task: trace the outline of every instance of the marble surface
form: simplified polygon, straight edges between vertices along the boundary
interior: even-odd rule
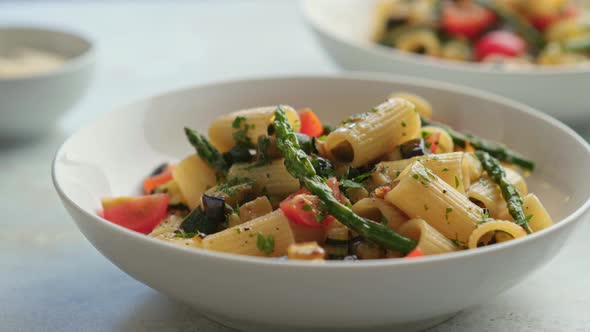
[[[128,277],[99,254],[81,235],[62,207],[50,181],[50,161],[58,146],[70,132],[116,106],[143,95],[184,85],[251,75],[310,72],[333,72],[338,70],[322,52],[302,23],[295,1],[228,1],[99,2],[0,2],[0,23],[19,22],[65,26],[84,32],[97,42],[99,64],[92,89],[80,104],[61,119],[59,131],[39,141],[23,143],[0,143],[0,227],[0,331],[185,331],[224,332],[229,330],[200,316],[184,305],[171,300]],[[467,310],[431,331],[590,331],[590,260],[586,257],[590,250],[590,243],[586,237],[590,230],[590,223],[582,226],[558,257],[523,283],[479,306]]]

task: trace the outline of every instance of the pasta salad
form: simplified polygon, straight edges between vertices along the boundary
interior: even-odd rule
[[[408,52],[453,60],[522,65],[527,64],[555,65],[587,63],[590,53],[590,14],[587,9],[573,1],[559,0],[381,0],[376,10],[376,29],[374,39],[380,44]]]
[[[349,117],[333,128],[323,124],[312,109],[297,109],[284,105],[242,110],[219,117],[210,125],[208,138],[189,128],[185,128],[185,135],[196,151],[175,165],[163,164],[144,180],[144,196],[103,198],[101,215],[106,220],[157,239],[185,246],[242,255],[308,260],[347,260],[413,257],[439,254],[482,247],[523,237],[553,225],[552,219],[538,198],[528,191],[523,173],[533,172],[534,163],[503,145],[459,132],[444,124],[432,121],[432,105],[422,97],[408,93],[396,93],[369,111]]]

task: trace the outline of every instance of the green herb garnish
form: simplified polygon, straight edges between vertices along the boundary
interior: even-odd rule
[[[275,245],[275,241],[273,235],[268,235],[270,236],[266,237],[261,233],[259,232],[257,235],[257,247],[260,251],[266,253],[264,254],[269,255],[274,251]]]
[[[236,144],[236,145],[251,148],[255,147],[251,139],[248,135],[248,131],[251,129],[254,129],[254,125],[249,125],[251,124],[246,123],[246,118],[242,116],[237,116],[232,123],[232,129],[238,129],[234,131],[232,135]]]

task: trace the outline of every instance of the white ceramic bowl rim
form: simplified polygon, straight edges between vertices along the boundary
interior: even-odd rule
[[[500,75],[506,74],[529,75],[539,75],[582,74],[590,74],[590,65],[573,65],[551,66],[534,65],[514,66],[507,67],[501,66],[487,66],[474,62],[437,58],[430,56],[410,53],[401,51],[397,49],[379,44],[369,40],[362,42],[352,39],[335,32],[328,26],[317,19],[310,6],[313,0],[301,0],[300,7],[307,22],[311,24],[313,28],[325,34],[342,43],[353,45],[364,50],[380,56],[391,57],[397,57],[401,60],[414,62],[423,65],[454,70],[477,72]]]
[[[590,208],[590,191],[584,203],[571,214],[545,230],[540,231],[519,239],[476,249],[424,257],[416,259],[390,259],[347,261],[326,261],[321,263],[305,261],[274,259],[246,256],[211,251],[198,248],[188,248],[156,239],[112,223],[80,207],[74,200],[67,196],[61,187],[56,174],[56,164],[66,144],[76,137],[78,133],[91,129],[93,124],[108,120],[109,112],[98,119],[93,123],[82,128],[72,135],[60,146],[55,154],[51,170],[53,183],[60,196],[77,209],[95,222],[102,223],[141,241],[149,241],[165,249],[187,251],[193,254],[206,256],[235,263],[245,263],[258,264],[262,266],[314,266],[325,269],[356,268],[412,264],[427,264],[431,262],[440,262],[457,259],[467,256],[488,254],[509,249],[516,250],[527,241],[541,241],[555,231],[578,218]],[[539,118],[560,129],[582,146],[590,155],[590,145],[572,129],[550,116],[522,104],[491,93],[457,85],[429,80],[403,76],[356,72],[357,73],[283,75],[263,76],[218,81],[169,90],[156,95],[150,95],[118,108],[115,112],[123,112],[131,106],[147,98],[158,98],[168,94],[206,87],[222,86],[229,83],[252,82],[279,79],[321,79],[368,80],[406,84],[419,85],[438,90],[459,93],[482,99],[490,100],[504,104],[530,116]]]
[[[82,67],[93,61],[95,54],[95,44],[90,37],[78,31],[74,31],[69,28],[59,26],[14,24],[0,24],[0,31],[21,30],[36,31],[42,33],[52,33],[61,34],[71,38],[76,39],[86,45],[84,51],[71,57],[67,57],[64,63],[52,70],[35,74],[6,78],[0,78],[0,82],[13,82],[33,79],[42,78],[65,73],[77,70]]]

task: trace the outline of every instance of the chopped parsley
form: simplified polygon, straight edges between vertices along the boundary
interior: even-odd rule
[[[236,177],[232,178],[227,181],[220,184],[216,187],[216,191],[219,192],[223,193],[229,196],[232,196],[235,192],[237,186],[242,184],[249,185],[253,185],[254,181],[248,178],[245,178]]]
[[[402,121],[401,124],[401,126],[405,128],[407,125],[405,121]]]
[[[350,188],[363,188],[362,183],[372,175],[373,170],[364,173],[360,173],[358,169],[353,168],[349,168],[340,181],[340,187],[343,191]]]
[[[451,240],[455,245],[463,249],[467,249],[468,248],[466,244],[463,242],[457,239],[453,239],[455,240]]]
[[[422,185],[427,186],[428,186],[431,181],[431,176],[433,180],[434,178],[430,172],[426,169],[419,169],[411,176],[415,179],[419,181]]]
[[[307,204],[305,204],[304,206],[303,204],[302,210],[305,211],[312,211],[312,209],[311,205]]]
[[[257,247],[260,251],[266,253],[264,254],[269,255],[274,251],[275,247],[275,241],[273,235],[270,235],[266,237],[261,233],[257,233]]]
[[[457,176],[454,177],[455,183],[455,187],[458,188],[460,184],[459,180]]]
[[[447,172],[450,170],[446,167],[442,169],[442,172]]]
[[[236,129],[232,135],[237,146],[241,146],[248,147],[252,147],[254,146],[251,139],[248,135],[248,131],[251,129],[254,129],[254,125],[249,125],[251,124],[246,123],[246,118],[242,116],[237,116],[232,123],[232,129]]]
[[[427,211],[429,210],[429,208],[427,204],[424,204],[424,210]]]
[[[343,191],[347,189],[354,188],[363,188],[363,186],[361,184],[349,179],[345,179],[340,181],[340,187]]]
[[[356,114],[351,116],[347,119],[341,122],[340,125],[341,126],[351,126],[358,122],[363,121],[368,115],[368,113],[359,113],[361,114]],[[377,112],[377,110],[375,109],[373,109],[369,112]]]

